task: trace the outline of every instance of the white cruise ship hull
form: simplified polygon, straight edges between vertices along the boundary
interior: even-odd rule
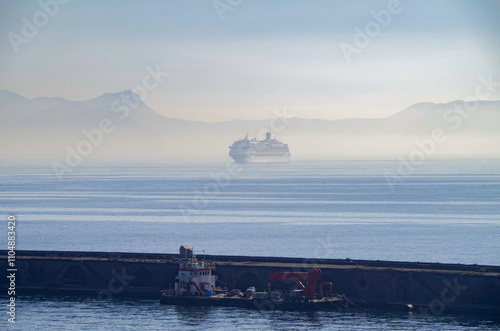
[[[285,162],[289,162],[290,160],[290,155],[250,155],[246,154],[234,155],[230,155],[236,162],[241,163],[262,163]]]

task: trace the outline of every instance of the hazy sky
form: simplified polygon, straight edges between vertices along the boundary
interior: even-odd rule
[[[160,85],[144,96],[145,103],[166,116],[193,120],[218,121],[234,119],[259,119],[275,117],[271,109],[287,107],[289,113],[300,117],[330,119],[364,117],[385,117],[418,102],[447,102],[473,95],[480,75],[500,81],[500,1],[401,1],[395,13],[381,24],[377,22],[371,12],[387,11],[391,1],[262,1],[251,0],[165,1],[123,1],[73,0],[61,6],[52,18],[43,13],[38,1],[0,1],[0,89],[7,89],[31,98],[39,96],[58,96],[74,100],[84,100],[106,93],[132,89],[142,83],[148,66],[170,72]],[[348,63],[340,46],[344,43],[355,47],[356,29],[363,31],[371,27],[368,45],[359,44]],[[12,46],[12,33],[23,38],[24,17],[29,23],[38,22],[38,32],[17,45],[17,54]],[[500,99],[499,92],[491,98]],[[54,0],[40,0],[49,4]]]

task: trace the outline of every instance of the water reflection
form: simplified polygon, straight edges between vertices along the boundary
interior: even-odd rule
[[[14,329],[65,329],[69,328],[106,330],[113,329],[174,329],[178,330],[207,329],[265,329],[288,330],[293,329],[366,330],[384,330],[388,329],[407,330],[430,330],[443,329],[466,330],[500,329],[500,319],[449,315],[437,316],[402,313],[372,312],[305,312],[263,311],[224,307],[206,307],[161,305],[158,300],[98,300],[94,298],[43,296],[17,296],[18,315]],[[6,322],[4,319],[0,324],[0,328],[4,328]]]

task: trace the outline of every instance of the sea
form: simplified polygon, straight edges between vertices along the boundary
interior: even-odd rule
[[[413,165],[403,160],[349,158],[296,157],[289,163],[237,164],[227,157],[147,158],[124,159],[113,157],[87,160],[74,167],[67,166],[61,158],[39,160],[2,157],[0,161],[0,212],[5,221],[0,234],[0,247],[7,249],[7,219],[10,214],[16,217],[16,250],[48,250],[177,253],[180,245],[191,245],[197,254],[208,254],[432,262],[490,265],[500,266],[500,159],[429,159]],[[500,329],[499,321],[486,318],[448,315],[432,316],[407,313],[369,312],[265,312],[223,307],[181,307],[160,305],[158,300],[106,300],[41,296],[18,296],[16,324],[8,323],[6,313],[0,314],[0,328],[27,329],[137,330],[142,329],[229,329],[282,330],[305,329],[355,330],[472,330]],[[0,296],[3,308],[9,298]]]

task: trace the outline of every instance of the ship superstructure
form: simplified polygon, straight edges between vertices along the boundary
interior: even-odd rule
[[[180,247],[180,259],[179,272],[175,280],[175,295],[182,296],[204,295],[211,296],[215,288],[216,280],[216,276],[211,274],[214,269],[215,271],[215,264],[205,261],[198,261],[191,247],[185,245]]]
[[[229,146],[230,150],[229,154],[236,162],[243,163],[266,162],[288,162],[291,155],[287,144],[285,144],[273,138],[271,132],[266,132],[266,139],[262,140],[258,140],[255,138],[250,138],[248,135],[244,138],[234,142],[232,146]]]

